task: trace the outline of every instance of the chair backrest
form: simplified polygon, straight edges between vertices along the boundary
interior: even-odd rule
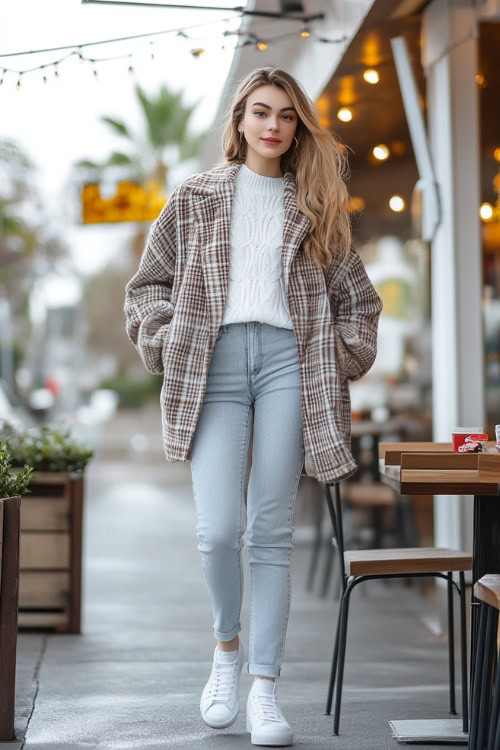
[[[474,586],[474,596],[478,599],[484,602],[495,609],[500,610],[500,574],[487,574],[477,581]]]

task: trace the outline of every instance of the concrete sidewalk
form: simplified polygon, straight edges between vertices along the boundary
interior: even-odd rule
[[[128,429],[150,437],[147,452],[127,456],[127,429],[124,422],[112,425],[97,459],[90,464],[87,474],[84,535],[83,621],[81,636],[27,632],[19,633],[16,716],[16,742],[2,744],[6,748],[33,750],[92,748],[154,750],[162,748],[252,748],[245,726],[246,699],[252,678],[243,668],[240,686],[241,713],[233,727],[214,731],[202,722],[198,701],[210,672],[215,641],[212,634],[211,607],[195,536],[195,517],[189,464],[167,464],[162,457],[156,425],[144,426],[138,414],[130,423]],[[399,744],[392,738],[387,720],[410,718],[448,718],[447,658],[446,635],[432,635],[414,616],[418,606],[414,589],[371,582],[352,597],[340,737],[332,736],[333,717],[324,715],[337,608],[332,592],[326,600],[304,590],[311,548],[296,522],[297,539],[292,557],[292,602],[282,674],[277,683],[280,705],[294,732],[294,745],[305,749],[321,747],[360,750],[395,750]],[[249,573],[246,545],[243,550],[245,581],[241,637],[248,653]],[[457,653],[457,703],[460,707],[459,662]],[[113,451],[112,435],[124,444]]]

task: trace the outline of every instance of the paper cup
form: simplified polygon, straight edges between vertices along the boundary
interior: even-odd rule
[[[467,438],[467,443],[470,443],[472,439],[476,441],[483,440],[487,440],[488,436],[482,432],[481,428],[477,427],[455,427],[452,432],[452,437],[454,452],[466,452],[464,446],[460,451],[460,447],[465,445]]]

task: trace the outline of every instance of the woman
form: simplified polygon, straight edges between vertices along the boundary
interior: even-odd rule
[[[128,333],[148,371],[163,375],[161,402],[165,453],[168,461],[190,461],[197,520],[198,547],[213,609],[215,645],[212,669],[199,703],[203,720],[213,728],[232,726],[239,712],[239,680],[246,653],[239,639],[243,580],[241,561],[242,537],[246,527],[251,579],[251,603],[248,672],[255,677],[247,699],[246,725],[254,745],[293,745],[293,733],[278,704],[275,679],[280,676],[291,598],[290,566],[295,498],[302,469],[322,482],[335,482],[352,474],[357,468],[350,451],[350,405],[348,380],[357,380],[369,370],[375,358],[378,321],[382,305],[351,242],[344,147],[320,123],[313,103],[292,75],[281,69],[266,66],[249,73],[235,90],[222,137],[224,161],[207,172],[191,176],[175,189],[152,229],[138,270],[126,287],[125,311]],[[251,442],[253,459],[247,488],[245,479]]]

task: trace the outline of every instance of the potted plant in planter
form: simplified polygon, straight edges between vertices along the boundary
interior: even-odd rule
[[[80,633],[81,622],[82,521],[83,517],[84,471],[94,452],[72,439],[68,430],[63,427],[46,425],[25,431],[17,431],[5,420],[0,426],[0,437],[5,443],[14,467],[29,466],[34,470],[30,483],[30,497],[23,499],[21,507],[20,578],[19,599],[19,627],[51,628],[59,632]]]
[[[23,471],[13,472],[9,456],[0,440],[0,635],[0,741],[15,740],[14,733],[15,682],[17,633],[19,565],[20,533],[20,513],[21,495],[30,491],[27,487],[33,472],[32,468],[26,466]]]

